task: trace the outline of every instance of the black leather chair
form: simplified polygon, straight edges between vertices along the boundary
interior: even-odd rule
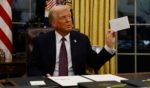
[[[33,47],[33,41],[35,38],[36,37],[42,34],[43,34],[48,32],[54,29],[51,28],[27,28],[26,33],[26,47],[27,57],[29,57],[32,51]]]

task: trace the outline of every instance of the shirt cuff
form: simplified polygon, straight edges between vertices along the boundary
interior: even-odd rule
[[[117,50],[113,48],[109,48],[106,44],[104,47],[107,52],[113,55],[116,51]]]

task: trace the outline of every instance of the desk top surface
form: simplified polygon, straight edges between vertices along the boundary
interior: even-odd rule
[[[7,80],[14,83],[16,86],[19,86],[18,88],[61,88],[60,85],[51,80],[47,78],[39,77],[27,77],[25,78],[9,78],[5,80]],[[144,73],[132,74],[134,73],[130,74],[131,73],[127,74],[117,74],[117,76],[124,77],[128,79],[136,79],[140,80],[138,79],[142,80],[150,78],[150,73],[146,73],[142,74]],[[38,80],[42,80],[47,84],[45,86],[41,86],[39,87],[35,86],[31,86],[30,81],[37,81]],[[71,88],[79,88],[77,87],[68,87]],[[11,87],[9,88],[14,88],[12,87]],[[16,88],[18,87],[14,87]]]
[[[150,79],[150,73],[125,73],[121,74],[116,74],[119,76],[129,79],[135,80],[139,80]]]

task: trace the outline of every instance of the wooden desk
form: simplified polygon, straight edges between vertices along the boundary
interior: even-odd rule
[[[26,71],[26,63],[24,62],[13,62],[9,63],[0,63],[0,79],[12,77],[21,77]]]
[[[12,82],[18,86],[20,86],[17,88],[30,88],[31,86],[30,81],[32,81],[43,80],[46,84],[46,86],[42,88],[63,88],[65,88],[60,86],[60,85],[49,79],[45,78],[44,79],[41,75],[41,77],[33,77],[19,78],[9,78],[5,80],[7,80],[11,82]],[[140,73],[132,74],[134,73],[130,73],[126,74],[118,74],[118,76],[125,77],[129,79],[145,79],[150,78],[150,74],[148,73]],[[78,88],[78,86],[73,86],[75,87],[65,87],[66,88]],[[37,88],[41,88],[42,87],[35,87]],[[51,87],[53,86],[58,86],[56,87]],[[28,87],[23,87],[23,86],[27,86]]]
[[[123,74],[116,74],[119,76],[124,77],[128,79],[134,79],[132,80],[140,79],[138,80],[150,79],[150,73],[125,73]]]

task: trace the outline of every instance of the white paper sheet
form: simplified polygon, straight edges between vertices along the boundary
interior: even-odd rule
[[[40,80],[36,81],[30,81],[30,83],[32,86],[39,85],[46,85],[46,84],[43,80]]]
[[[56,77],[50,77],[48,78],[54,81],[62,86],[78,86],[76,85],[80,82],[92,82],[92,81],[83,77],[79,76],[60,76]]]
[[[114,75],[109,74],[105,74],[103,75],[82,75],[85,77],[91,79],[95,81],[114,81],[121,82],[121,80],[128,80],[125,78]]]
[[[128,17],[126,16],[124,17],[122,17],[115,19],[110,20],[110,27],[112,30],[117,31],[115,32],[122,30],[131,28],[130,27],[130,23],[129,25]]]

